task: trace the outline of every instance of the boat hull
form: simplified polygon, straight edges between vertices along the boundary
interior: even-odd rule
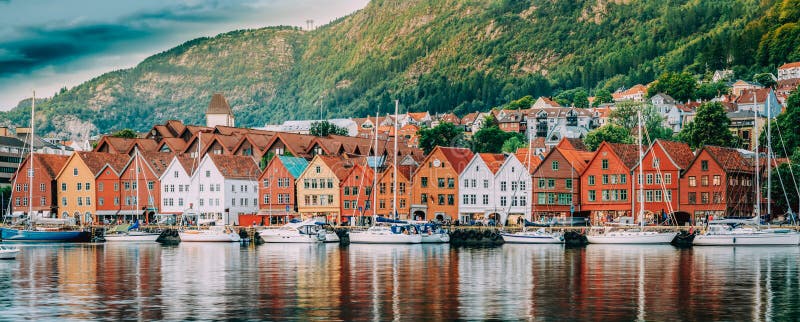
[[[794,233],[759,233],[755,234],[743,234],[697,235],[693,241],[693,245],[700,246],[735,246],[739,245],[744,246],[773,245],[796,245],[800,244],[800,234]]]
[[[325,240],[322,242],[327,243],[339,243],[340,241],[340,239],[337,234],[333,232],[330,232],[325,234]]]
[[[602,235],[586,235],[589,244],[669,244],[675,237],[678,233],[666,233],[644,234],[639,234],[632,233],[628,234]]]
[[[241,241],[241,237],[237,234],[233,233],[220,234],[212,233],[198,233],[180,232],[179,234],[181,242],[237,242]]]
[[[147,233],[142,233],[140,234],[123,234],[107,235],[103,238],[108,242],[126,242],[131,243],[140,242],[144,243],[151,242],[155,242],[161,234]]]
[[[510,234],[501,234],[502,237],[505,243],[530,244],[564,244],[564,239],[560,236],[536,235]]]
[[[10,260],[15,259],[19,252],[20,252],[19,249],[13,248],[0,247],[0,260]]]
[[[90,233],[85,231],[49,231],[23,230],[7,228],[0,228],[0,238],[5,242],[40,242],[44,243],[49,242],[88,242],[90,238]]]
[[[386,234],[375,234],[367,232],[350,232],[350,244],[418,244],[422,243],[422,236],[418,234],[394,234],[390,233]]]
[[[278,234],[261,231],[259,234],[262,240],[266,243],[319,243],[324,242],[316,235],[294,234]]]
[[[449,243],[450,239],[450,238],[449,234],[445,233],[436,233],[428,234],[422,233],[421,243]]]

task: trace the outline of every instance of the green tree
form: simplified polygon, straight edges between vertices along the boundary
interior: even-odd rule
[[[776,80],[771,77],[773,77],[771,74],[767,73],[758,73],[760,74],[755,74],[753,78],[753,81],[758,83],[764,86],[765,87],[773,87],[777,84]]]
[[[680,140],[688,144],[694,149],[707,145],[734,147],[740,142],[728,129],[730,125],[730,120],[727,116],[724,108],[722,104],[718,102],[708,102],[699,106],[694,119],[683,127],[678,136]]]
[[[138,135],[134,130],[126,128],[115,132],[110,136],[121,138],[136,138],[139,136]]]
[[[617,143],[633,143],[633,139],[628,128],[623,127],[613,124],[607,124],[589,132],[584,140],[584,143],[589,150],[593,151],[597,149],[602,142]]]
[[[793,213],[798,214],[798,192],[800,181],[800,149],[796,149],[790,159],[791,162],[781,164],[771,172],[772,184],[771,196],[777,208],[787,210],[792,209]]]
[[[773,151],[776,155],[783,157],[789,157],[800,145],[800,91],[796,90],[787,98],[785,111],[777,116],[773,123],[771,131]]]
[[[521,98],[510,102],[503,107],[505,109],[527,109],[531,107],[535,101],[535,100],[531,95],[527,95]]]
[[[560,92],[554,98],[555,101],[563,106],[588,107],[588,94],[586,90],[581,87],[576,88]]]
[[[595,92],[595,98],[593,102],[593,106],[596,107],[604,103],[612,103],[613,101],[613,97],[610,91],[606,89],[601,89]]]
[[[573,104],[575,107],[582,108],[587,108],[589,107],[588,94],[587,92],[582,90],[575,93],[573,97]]]
[[[348,136],[348,131],[346,128],[338,126],[326,120],[322,120],[324,121],[313,122],[310,127],[310,134],[316,136],[320,137],[324,137],[330,135],[335,135]]]
[[[696,93],[696,97],[704,101],[710,100],[721,95],[725,95],[730,93],[730,89],[725,82],[720,81],[718,82],[706,82],[701,84],[697,89]]]
[[[448,122],[444,122],[432,128],[422,127],[417,133],[419,137],[419,147],[423,150],[424,154],[428,154],[437,146],[444,146],[459,147],[464,146],[465,143],[463,137],[463,128]]]
[[[520,148],[526,147],[528,143],[523,139],[520,138],[520,136],[512,136],[512,137],[508,139],[503,143],[502,148],[502,152],[509,153],[514,153]]]
[[[685,102],[695,98],[695,93],[698,86],[696,81],[692,75],[686,72],[676,73],[667,72],[661,75],[648,89],[648,98],[658,93],[664,93],[681,102]]]
[[[673,129],[663,126],[664,117],[660,115],[654,106],[648,103],[642,103],[625,101],[617,104],[617,108],[613,110],[609,116],[609,123],[628,129],[639,127],[638,112],[641,111],[642,121],[645,131],[643,134],[643,144],[649,145],[654,141],[658,139],[672,139],[673,135]]]
[[[471,143],[473,152],[478,153],[501,153],[506,142],[516,137],[516,141],[524,142],[524,136],[520,133],[506,132],[502,130],[495,124],[490,124],[489,126],[485,126],[473,135]],[[514,143],[512,142],[509,146]]]

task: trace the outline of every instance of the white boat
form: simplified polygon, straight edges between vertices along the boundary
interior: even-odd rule
[[[421,221],[410,221],[410,223],[415,225],[419,231],[420,235],[422,235],[422,243],[449,243],[450,239],[449,231],[443,229],[441,225],[433,223]]]
[[[0,260],[6,260],[15,259],[18,254],[20,251],[19,249],[12,247],[0,245]]]
[[[698,234],[693,241],[693,245],[700,246],[724,246],[747,245],[790,245],[794,246],[800,244],[800,233],[789,229],[760,229],[749,227],[734,227],[729,225],[713,224],[708,226],[705,232]]]
[[[260,238],[267,243],[318,243],[325,242],[327,237],[327,231],[319,227],[314,219],[310,219],[305,221],[296,223],[289,223],[276,229],[266,229],[259,231]]]
[[[159,233],[153,233],[137,231],[130,231],[126,232],[122,232],[113,234],[105,235],[104,238],[107,242],[156,242],[156,241],[160,235]]]
[[[603,231],[601,232],[587,234],[586,238],[590,244],[669,244],[677,236],[677,232],[667,232],[645,231],[639,228],[631,229],[626,229],[610,227],[604,227]]]
[[[186,230],[179,232],[181,242],[237,242],[241,241],[241,236],[232,229],[228,227],[218,226],[212,226],[207,229],[200,229]]]
[[[390,225],[380,224],[371,227],[365,231],[351,231],[349,236],[351,244],[417,244],[422,243],[422,235],[419,234],[414,226],[408,225]]]
[[[515,233],[500,233],[505,243],[534,244],[564,244],[564,239],[563,234],[548,232],[543,228],[533,231],[523,231]]]
[[[340,239],[338,235],[332,226],[329,224],[318,222],[316,222],[317,227],[319,232],[324,232],[325,237],[323,241],[325,243],[339,243]]]

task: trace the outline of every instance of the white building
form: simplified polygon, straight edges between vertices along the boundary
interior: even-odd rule
[[[671,128],[676,133],[680,131],[682,126],[681,122],[683,113],[677,106],[677,102],[669,95],[663,93],[659,93],[651,97],[650,101],[655,108],[658,114],[664,117],[663,126]]]
[[[192,185],[192,179],[193,169],[195,169],[199,160],[192,158],[182,156],[180,157],[176,156],[172,160],[164,172],[159,179],[161,183],[161,213],[166,214],[181,214],[189,209],[196,209],[197,195],[197,187]]]
[[[530,221],[531,219],[532,179],[530,174],[522,163],[515,155],[511,154],[506,157],[502,165],[496,172],[494,180],[494,187],[492,191],[495,195],[493,198],[499,206],[500,223],[517,224],[520,218]]]
[[[778,72],[777,79],[778,81],[790,79],[796,79],[800,78],[800,62],[791,62],[793,63],[788,63],[778,67]]]
[[[458,198],[459,220],[465,223],[475,220],[495,219],[495,221],[500,220],[499,215],[499,204],[494,200],[497,193],[495,189],[495,174],[503,164],[505,157],[503,154],[480,153],[475,155],[472,159],[460,174],[458,181],[461,185]]]

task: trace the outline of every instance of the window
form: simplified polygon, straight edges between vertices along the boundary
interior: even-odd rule
[[[469,181],[471,180],[465,179],[464,182],[464,188],[469,188]]]
[[[350,201],[346,200],[343,203],[343,208],[346,209],[350,209]]]
[[[706,160],[702,160],[701,163],[701,170],[704,171],[708,171],[708,161]]]
[[[475,179],[471,179],[471,186],[472,188],[476,188],[477,186],[477,180]]]
[[[712,181],[713,179],[712,184],[715,186],[719,186],[721,181],[721,176],[719,175],[714,175]]]
[[[47,202],[46,201],[46,197],[41,197],[40,200],[40,206],[45,206]]]
[[[587,181],[588,181],[588,185],[593,186],[591,185],[595,185],[595,176],[593,175],[589,175]]]
[[[41,185],[40,183],[40,191],[42,192],[46,191],[46,184],[42,183]]]
[[[603,170],[607,170],[609,166],[609,164],[608,159],[602,159],[601,163],[601,167]]]
[[[67,185],[66,183],[62,183],[61,186],[61,191],[66,191],[67,189]]]
[[[83,198],[81,197],[77,197],[77,206],[82,206],[83,204]]]
[[[20,184],[16,184],[16,190],[17,192],[21,192],[21,186]]]
[[[517,191],[518,189],[518,182],[516,181],[512,181],[511,184],[511,190],[513,191]]]
[[[204,184],[200,184],[199,187],[199,192],[204,192],[205,188]],[[171,185],[171,187],[175,188],[174,187],[174,186]],[[212,187],[214,186],[212,185],[211,185]]]
[[[380,199],[379,202],[379,207],[380,209],[384,209],[386,208],[386,204],[385,199]]]
[[[318,174],[321,173],[321,168],[320,166],[316,166],[315,168],[315,172]]]
[[[265,194],[263,199],[263,203],[266,204],[270,204],[270,196],[269,194]]]
[[[429,187],[428,186],[428,178],[426,177],[421,177],[421,181],[420,181],[422,189],[423,188]]]
[[[182,198],[178,198],[178,206],[184,206],[184,199]]]
[[[77,168],[73,168],[73,174],[74,176],[78,176],[78,170]]]
[[[179,172],[178,171],[174,171],[173,173],[173,177],[176,178],[180,177],[179,176]]]
[[[16,197],[15,200],[15,204],[16,206],[20,206],[21,204],[21,199],[20,197]]]
[[[669,185],[670,184],[672,183],[672,178],[671,173],[668,173],[664,174],[664,183]]]
[[[654,193],[654,201],[657,202],[661,202],[662,200],[662,191],[660,190],[655,190]]]
[[[661,175],[660,173],[655,175],[655,184],[661,184],[662,180],[662,173]]]
[[[689,176],[688,179],[688,185],[691,187],[696,187],[696,177],[694,176]]]
[[[115,197],[114,200],[114,205],[117,206],[120,204],[120,199],[119,197]]]
[[[627,180],[627,176],[626,174],[622,174],[621,173],[619,182],[622,184],[626,184]]]
[[[427,204],[427,195],[426,193],[422,193],[420,196],[420,200],[421,204]]]
[[[484,179],[483,182],[483,187],[486,189],[490,188],[489,187],[489,180]]]
[[[545,185],[545,179],[539,179],[538,182],[538,186],[540,189],[544,189]]]
[[[399,208],[404,209],[402,208],[406,208],[406,199],[400,199],[399,202]]]
[[[653,194],[653,190],[646,190],[645,193],[646,198],[645,201],[648,202],[652,202],[654,201]]]
[[[548,189],[552,189],[555,188],[555,179],[549,179],[547,180],[548,184]]]
[[[556,160],[555,160],[551,162],[551,169],[554,171],[558,171],[559,169],[559,162]]]
[[[646,184],[651,185],[653,184],[653,174],[648,174],[650,173],[646,174]]]
[[[507,197],[505,196],[501,196],[500,199],[500,205],[504,207],[507,205]]]
[[[104,184],[105,183],[101,182],[99,183],[98,184],[98,191],[100,192],[104,191]]]
[[[398,187],[400,195],[401,194],[405,194],[406,190],[406,183],[402,182],[398,184],[399,188]],[[473,180],[473,184],[475,181],[476,180]],[[369,187],[366,188],[369,189]],[[474,188],[474,185],[473,186]]]
[[[622,189],[624,190],[619,190],[620,201],[621,200],[627,200],[627,192],[629,191]]]
[[[482,204],[484,205],[488,205],[489,201],[488,203],[488,196],[489,195],[485,194],[483,195],[482,196]]]
[[[66,197],[62,197],[62,206],[67,206],[68,204],[67,199]]]
[[[358,187],[352,187],[351,189],[351,193],[353,196],[357,196],[358,194]]]
[[[609,182],[609,178],[607,174],[603,174],[602,177],[602,183],[603,185],[607,185]]]
[[[83,190],[82,189],[82,183],[77,183],[76,186],[78,188],[75,188],[79,191]]]
[[[565,185],[566,189],[572,189],[573,185],[572,187],[572,179],[565,179]]]
[[[654,157],[652,161],[652,167],[655,168],[659,168],[660,162],[659,158]]]
[[[721,192],[713,192],[713,203],[722,203],[722,201]]]
[[[127,181],[123,183],[124,190],[126,191],[130,190],[130,182],[127,182]]]
[[[114,191],[119,191],[119,183],[114,183]]]
[[[439,178],[437,179],[438,183],[438,188],[445,188],[445,179],[443,178]]]
[[[506,191],[507,189],[507,182],[503,181],[502,181],[500,185],[500,191]]]
[[[709,202],[709,193],[707,192],[701,192],[701,204],[708,204]]]
[[[83,185],[85,186],[85,190],[88,190],[86,191],[90,190],[90,186],[91,186],[89,182],[87,182]]]
[[[329,189],[333,188],[333,179],[327,179],[327,188]]]
[[[454,203],[455,199],[453,194],[448,194],[447,197],[447,204],[450,205],[454,205]]]
[[[351,187],[345,186],[343,190],[343,194],[346,196],[349,196],[350,194],[350,188]]]
[[[447,181],[447,187],[452,189],[453,188],[455,187],[455,179],[453,178],[448,178]]]
[[[521,181],[519,182],[520,190],[522,191],[526,191],[526,183],[525,181]]]
[[[438,204],[440,205],[444,205],[445,203],[445,196],[442,194],[438,194]]]
[[[205,175],[207,178],[210,177],[210,172],[208,169],[206,172],[205,170]]]
[[[701,186],[705,186],[704,187],[709,185],[709,179],[707,175],[703,175],[702,177],[701,175]]]
[[[104,199],[103,197],[99,197],[98,200],[98,205],[103,206],[104,204]]]

